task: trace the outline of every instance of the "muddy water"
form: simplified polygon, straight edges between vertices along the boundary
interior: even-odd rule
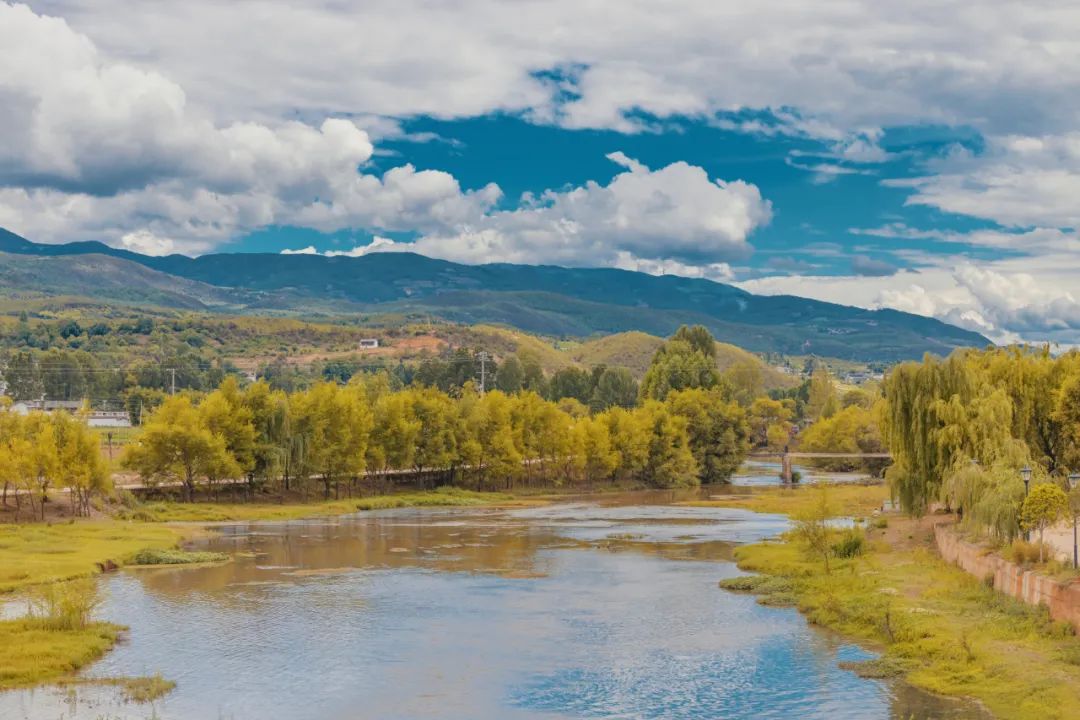
[[[751,598],[718,590],[717,580],[739,573],[730,561],[733,546],[782,532],[786,519],[736,510],[672,506],[675,494],[657,492],[508,510],[399,510],[320,520],[226,526],[205,547],[235,554],[235,562],[213,567],[121,573],[104,580],[108,599],[102,615],[130,626],[129,639],[90,670],[98,676],[161,674],[179,683],[175,692],[152,706],[124,704],[108,691],[83,688],[73,693],[49,690],[0,694],[0,717],[5,719],[114,718],[306,720],[399,719],[507,720],[545,718],[976,718],[975,709],[924,695],[905,686],[861,679],[838,668],[838,661],[869,657],[865,651],[808,627],[795,610],[762,608]]]

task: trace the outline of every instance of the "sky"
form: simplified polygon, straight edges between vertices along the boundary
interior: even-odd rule
[[[936,317],[1005,342],[1080,343],[1080,5],[1062,2],[877,2],[873,0],[759,0],[755,2],[600,0],[315,0],[311,2],[56,0],[16,5],[0,2],[0,225],[39,243],[97,240],[148,254],[230,252],[362,254],[408,250],[464,263],[508,262],[618,268],[712,279],[759,293],[788,293],[864,307],[887,307]]]

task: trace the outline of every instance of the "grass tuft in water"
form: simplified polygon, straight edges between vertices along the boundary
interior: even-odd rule
[[[141,550],[131,558],[131,564],[138,566],[174,565],[224,562],[230,559],[227,554],[215,552],[194,552],[175,549],[148,549]]]

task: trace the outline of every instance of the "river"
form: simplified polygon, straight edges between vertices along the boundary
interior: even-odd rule
[[[123,704],[113,690],[90,687],[0,693],[0,716],[6,720],[84,720],[160,718],[164,720],[407,720],[429,718],[445,720],[793,718],[982,718],[976,707],[927,695],[901,683],[862,679],[837,667],[840,661],[872,657],[867,651],[808,625],[795,610],[760,607],[752,597],[721,591],[716,581],[740,573],[731,562],[732,547],[783,532],[786,518],[731,509],[673,506],[685,493],[653,492],[570,500],[546,506],[511,509],[404,509],[306,521],[228,525],[202,545],[237,555],[233,562],[211,567],[122,572],[102,579],[108,597],[101,616],[130,626],[129,638],[90,669],[91,676],[143,675],[158,672],[178,683],[175,691],[152,705]],[[742,477],[749,485],[766,481],[752,471]]]

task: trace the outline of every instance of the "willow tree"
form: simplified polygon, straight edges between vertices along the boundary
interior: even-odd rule
[[[938,498],[943,476],[965,457],[969,460],[974,456],[969,448],[965,454],[963,432],[942,432],[942,413],[953,403],[961,409],[973,400],[976,394],[976,384],[961,354],[955,353],[943,362],[927,356],[922,363],[906,363],[895,368],[886,379],[883,388],[886,401],[881,414],[882,433],[894,458],[894,463],[887,473],[893,493],[905,511],[917,515],[923,514],[931,502]]]

